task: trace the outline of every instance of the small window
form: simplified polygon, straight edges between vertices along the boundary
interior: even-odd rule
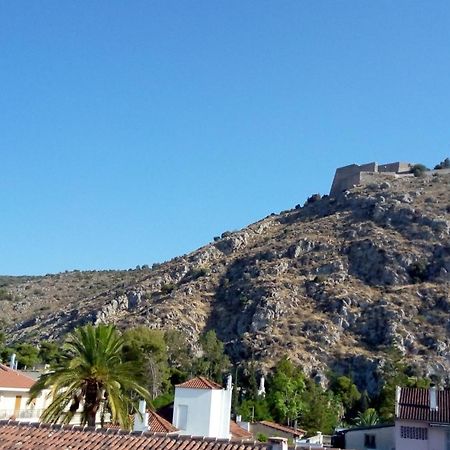
[[[188,406],[186,405],[178,405],[177,409],[176,422],[176,427],[180,429],[181,430],[186,430],[187,426]]]
[[[427,428],[419,427],[401,426],[400,429],[401,438],[404,439],[427,440],[428,439],[427,432]]]
[[[364,439],[364,446],[369,449],[376,449],[376,446],[375,435],[371,434],[365,434]]]

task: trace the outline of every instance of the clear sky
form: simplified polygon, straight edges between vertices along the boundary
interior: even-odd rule
[[[315,192],[327,193],[336,167],[358,162],[407,160],[433,166],[450,153],[450,2],[446,0],[322,0],[172,0],[0,0],[0,274],[42,274],[77,269],[116,269],[162,261],[196,249],[224,231],[238,229],[269,214],[293,207]]]

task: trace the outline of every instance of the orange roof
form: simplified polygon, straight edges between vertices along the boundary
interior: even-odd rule
[[[151,432],[171,433],[179,430],[168,421],[159,415],[155,412],[149,410],[149,428]]]
[[[183,383],[176,385],[176,387],[184,388],[203,389],[222,389],[221,385],[213,381],[201,376],[200,376],[189,380]]]
[[[258,422],[258,423],[274,429],[280,431],[298,436],[302,436],[306,434],[306,431],[299,428],[294,428],[287,426],[278,424],[274,422],[273,422],[265,420]]]
[[[0,388],[10,388],[29,389],[36,382],[31,378],[24,375],[18,371],[12,369],[0,363]]]
[[[234,421],[230,419],[230,432],[232,436],[232,438],[241,439],[253,439],[253,435],[249,432],[244,429],[240,426]]]
[[[270,450],[270,444],[248,443],[238,440],[233,440],[209,438],[197,438],[189,436],[170,435],[158,433],[147,432],[141,433],[110,429],[95,429],[87,427],[35,424],[26,424],[10,421],[0,421],[0,450],[9,450],[15,448],[22,448],[27,450],[58,449],[87,450],[91,449],[100,450],[153,450],[160,449],[181,450],[187,448],[191,450]]]

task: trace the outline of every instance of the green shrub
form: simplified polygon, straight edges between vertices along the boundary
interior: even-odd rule
[[[163,295],[167,295],[171,293],[175,288],[176,287],[175,284],[171,283],[166,283],[168,284],[164,284],[161,286],[161,290],[160,290]]]
[[[424,176],[425,172],[428,170],[426,166],[422,164],[415,164],[411,169],[411,173],[416,177],[420,177]]]
[[[267,442],[268,438],[268,436],[263,433],[258,433],[256,437],[257,441],[262,442]]]
[[[435,170],[444,169],[450,168],[450,159],[448,158],[446,158],[434,167]]]

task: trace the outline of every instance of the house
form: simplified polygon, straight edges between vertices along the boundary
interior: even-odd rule
[[[217,439],[175,435],[149,432],[130,432],[114,429],[98,429],[68,425],[52,425],[36,423],[32,424],[6,420],[0,422],[0,450],[21,449],[33,450],[54,449],[89,450],[93,449],[100,450],[159,450],[165,448],[175,450],[287,450],[287,446],[277,441],[266,443],[260,443]]]
[[[29,391],[35,380],[32,378],[23,374],[19,371],[13,369],[0,363],[0,419],[6,419],[13,418],[20,421],[33,421],[37,422],[42,411],[46,406],[46,393],[43,393],[29,405],[28,402],[30,398]]]
[[[231,376],[228,377],[226,388],[204,377],[198,376],[174,387],[175,393],[172,423],[178,430],[180,434],[210,437],[225,439],[230,438],[230,424],[232,389],[232,383]]]
[[[379,425],[355,427],[338,430],[332,438],[332,445],[347,449],[364,450],[368,449],[381,450],[395,450],[395,429],[394,424],[379,424]]]
[[[396,395],[395,416],[395,446],[396,450],[446,450],[450,448],[450,389],[440,390],[433,386],[428,389],[420,388],[403,388],[397,387]]]

